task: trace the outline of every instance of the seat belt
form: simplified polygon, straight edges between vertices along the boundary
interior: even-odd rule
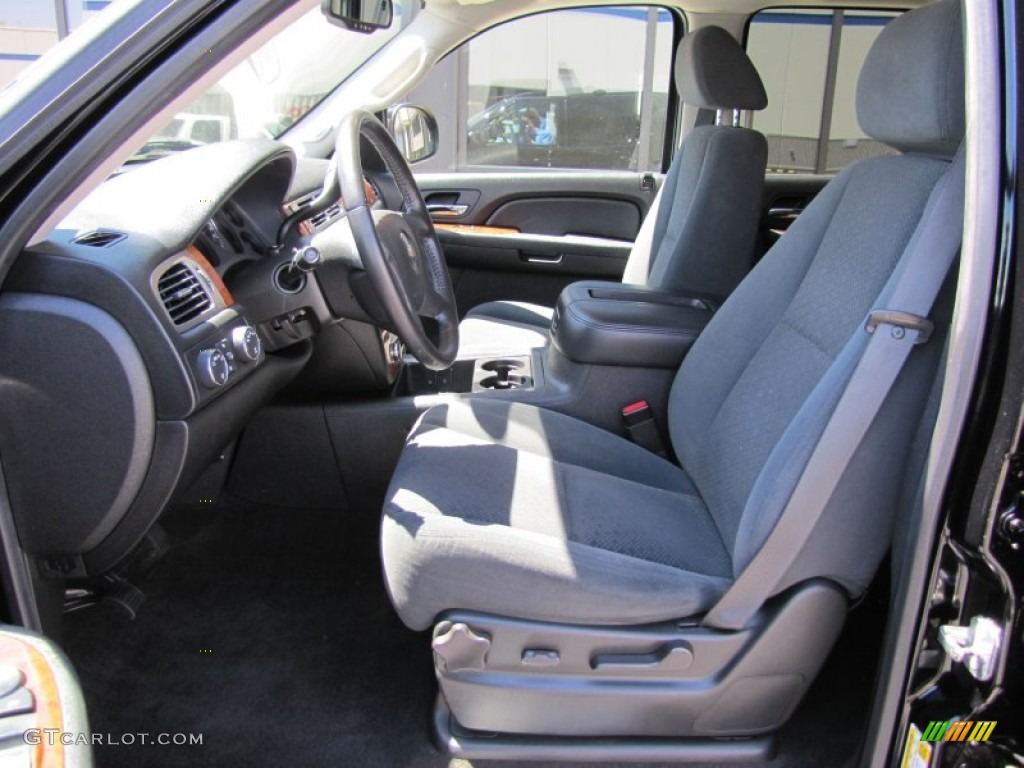
[[[650,273],[654,247],[654,235],[657,224],[658,213],[662,198],[663,187],[658,190],[638,233],[627,260],[622,280],[626,284],[647,285]]]
[[[930,205],[890,293],[887,303],[892,309],[871,311],[863,329],[870,335],[863,352],[788,501],[766,541],[718,603],[703,617],[703,626],[729,630],[743,629],[767,599],[775,594],[798,554],[811,536],[849,464],[896,381],[914,346],[928,341],[933,325],[927,318],[959,250],[962,236],[965,176],[964,148],[962,144],[952,164],[931,195]]]

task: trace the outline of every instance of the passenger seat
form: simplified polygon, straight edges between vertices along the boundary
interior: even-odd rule
[[[679,292],[705,294],[725,299],[752,267],[767,157],[766,139],[761,133],[737,125],[739,110],[761,110],[768,104],[761,78],[744,50],[730,34],[720,27],[710,26],[697,30],[683,38],[676,53],[675,82],[682,102],[717,112],[715,124],[695,128],[685,139],[644,222],[625,269],[624,282]],[[499,300],[474,307],[460,325],[460,359],[519,352],[547,344],[553,307]],[[734,116],[725,124],[722,116],[728,111]]]

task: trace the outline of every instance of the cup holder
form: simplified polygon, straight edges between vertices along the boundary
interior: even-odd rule
[[[503,369],[504,375],[500,372],[496,375],[483,378],[480,382],[480,386],[485,389],[491,389],[498,390],[528,388],[532,385],[532,377],[507,373],[508,369]]]
[[[277,290],[285,294],[298,294],[305,288],[306,282],[306,274],[298,270],[291,269],[290,263],[285,263],[278,266],[273,273],[273,283]]]
[[[514,358],[500,358],[481,362],[478,370],[484,374],[482,378],[478,379],[478,386],[485,390],[506,390],[531,388],[534,384],[529,365],[526,360]]]
[[[503,372],[507,375],[514,371],[520,370],[526,366],[523,361],[515,359],[497,359],[495,360],[488,360],[480,365],[483,370],[494,372],[499,374]]]

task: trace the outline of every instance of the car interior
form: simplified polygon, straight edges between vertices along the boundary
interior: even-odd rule
[[[756,2],[684,0],[664,4],[673,22],[669,147],[659,173],[492,169],[466,173],[419,170],[398,130],[401,98],[464,43],[512,19],[568,5],[430,0],[383,51],[415,47],[416,71],[387,81],[388,55],[377,56],[304,119],[333,115],[331,132],[315,138],[222,140],[121,168],[79,195],[17,258],[0,292],[0,451],[7,494],[39,628],[63,647],[81,683],[92,731],[205,733],[197,749],[128,745],[96,752],[99,765],[461,765],[483,761],[795,766],[852,764],[868,728],[897,565],[892,541],[914,539],[914,511],[929,455],[959,302],[968,115],[961,1],[853,3],[892,13],[866,53],[849,109],[881,151],[832,173],[769,174],[770,145],[751,117],[773,98],[745,45]],[[403,119],[442,142],[444,129],[411,98]],[[352,105],[350,92],[380,95]]]
[[[624,267],[623,280],[626,284],[646,286],[666,293],[662,304],[650,292],[643,297],[644,310],[667,313],[666,322],[648,320],[660,334],[673,332],[680,293],[692,299],[707,295],[706,301],[719,301],[730,294],[750,268],[757,246],[757,228],[767,160],[767,142],[761,133],[734,123],[722,124],[726,111],[737,119],[741,111],[764,109],[768,97],[755,67],[738,42],[721,27],[708,26],[683,37],[675,57],[675,80],[680,102],[716,112],[715,125],[695,127],[682,142],[649,209]],[[546,344],[554,309],[522,302],[496,301],[473,306],[460,326],[461,357],[514,352]],[[630,334],[624,347],[637,347],[636,329],[644,323],[629,309]],[[615,312],[615,304],[595,304],[592,308]],[[692,335],[694,329],[686,323],[678,330]],[[622,351],[612,355],[616,363],[624,360]],[[729,206],[714,205],[716,200],[729,200]],[[573,346],[577,355],[585,354],[578,343]],[[596,322],[608,326],[609,319],[601,318]],[[649,346],[665,349],[657,341]],[[584,358],[579,362],[603,362]],[[669,201],[662,210],[661,199]],[[629,301],[627,293],[619,301]]]

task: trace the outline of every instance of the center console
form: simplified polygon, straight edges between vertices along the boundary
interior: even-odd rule
[[[455,393],[505,392],[515,390],[532,390],[536,385],[532,353],[524,349],[524,354],[520,355],[489,358],[458,360],[450,368],[440,371],[433,371],[414,361],[408,362],[405,366],[396,391],[397,395],[414,395]]]
[[[566,391],[580,391],[577,386],[598,380],[631,381],[647,378],[667,379],[667,373],[674,372],[719,305],[716,298],[674,293],[645,287],[597,281],[583,281],[569,285],[559,297],[550,328],[550,341],[546,347],[524,351],[520,354],[457,360],[451,368],[434,372],[410,359],[404,367],[395,391],[398,396],[444,394],[505,394],[513,399],[546,404]]]
[[[594,281],[584,281],[569,285],[560,295],[552,321],[551,332],[553,344],[568,359],[581,364],[676,369],[717,308],[717,301],[710,298],[679,294],[646,287]]]
[[[303,431],[302,441],[318,434],[322,451],[266,452],[264,446],[294,439],[295,412],[292,406],[264,414],[262,432],[250,426],[238,455],[262,489],[268,476],[290,478],[270,491],[284,504],[294,504],[295,492],[290,473],[281,473],[280,461],[296,461],[296,472],[309,474],[311,455],[322,464],[325,476],[341,468],[340,486],[334,489],[327,483],[309,484],[324,494],[323,505],[343,493],[353,508],[379,508],[407,437],[417,418],[429,407],[459,401],[490,399],[534,405],[559,412],[630,439],[630,422],[622,412],[644,400],[653,425],[671,457],[668,401],[679,364],[719,304],[709,297],[686,296],[608,282],[580,282],[564,290],[545,345],[508,354],[507,347],[498,354],[475,354],[442,371],[431,371],[409,358],[390,335],[375,341],[400,363],[392,389],[394,397],[332,404],[308,414],[309,429]]]

